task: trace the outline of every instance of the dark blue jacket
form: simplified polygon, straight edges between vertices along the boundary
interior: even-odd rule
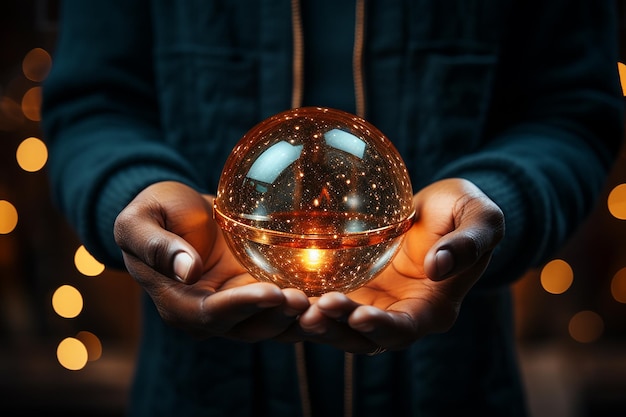
[[[524,415],[523,402],[516,369],[509,297],[506,285],[559,248],[589,212],[615,156],[622,136],[622,98],[617,77],[615,14],[610,0],[421,0],[370,0],[366,4],[362,61],[363,88],[354,94],[352,51],[356,21],[353,2],[302,1],[304,49],[294,48],[290,1],[126,0],[64,1],[61,34],[52,72],[44,87],[44,129],[50,148],[50,170],[53,192],[61,209],[76,228],[90,252],[112,267],[124,267],[112,235],[113,219],[140,190],[157,181],[176,180],[213,194],[223,164],[235,142],[254,124],[293,105],[298,73],[294,75],[295,51],[304,53],[301,99],[294,102],[360,111],[392,140],[407,163],[415,191],[439,178],[464,177],[474,182],[500,206],[506,217],[506,234],[487,272],[467,299],[455,327],[446,334],[426,337],[405,351],[355,359],[355,416],[451,415],[472,410],[485,415]],[[200,343],[162,324],[151,303],[146,303],[145,330],[134,393],[133,411],[136,415],[299,416],[300,406],[292,346],[267,343],[245,345],[217,339]],[[343,401],[343,353],[319,346],[307,346],[312,396],[320,416],[340,415]]]

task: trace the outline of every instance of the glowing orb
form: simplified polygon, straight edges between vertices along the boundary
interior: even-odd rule
[[[272,282],[281,287],[296,287],[313,297],[331,291],[349,292],[363,285],[378,275],[392,260],[400,246],[404,234],[412,225],[414,213],[411,184],[404,162],[391,142],[373,125],[354,115],[334,109],[305,107],[291,110],[272,116],[251,129],[238,143],[226,162],[219,183],[214,209],[215,218],[222,229],[230,249],[246,269],[258,280]]]

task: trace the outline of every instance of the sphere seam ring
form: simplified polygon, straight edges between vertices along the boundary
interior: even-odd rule
[[[413,225],[415,217],[415,211],[399,222],[362,232],[355,232],[341,235],[335,234],[301,234],[262,229],[233,219],[222,212],[219,208],[216,201],[213,207],[213,214],[216,221],[221,228],[225,230],[258,243],[307,248],[332,249],[342,247],[360,247],[379,243],[375,237],[380,236],[381,242],[390,237],[396,237],[405,233]]]

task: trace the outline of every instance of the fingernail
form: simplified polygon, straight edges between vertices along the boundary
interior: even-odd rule
[[[175,257],[173,263],[173,267],[175,275],[178,280],[182,282],[186,281],[193,264],[193,260],[191,256],[185,252],[179,252]]]
[[[445,249],[441,249],[436,253],[435,257],[435,261],[437,269],[437,278],[442,278],[448,274],[453,270],[454,266],[454,260],[452,254],[449,250]]]

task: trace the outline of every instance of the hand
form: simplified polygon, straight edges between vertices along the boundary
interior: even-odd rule
[[[299,319],[300,326],[311,341],[329,344],[347,351],[365,353],[387,349],[402,349],[426,334],[446,331],[455,323],[463,299],[485,270],[495,247],[504,235],[504,218],[500,209],[471,182],[461,179],[447,179],[432,184],[415,195],[416,221],[406,235],[399,253],[381,275],[364,286],[347,295],[335,292],[322,295]]]
[[[309,301],[305,294],[295,289],[282,290],[270,283],[260,283],[247,273],[231,254],[220,230],[213,218],[212,211],[213,197],[199,194],[191,188],[177,182],[162,182],[151,185],[141,192],[117,217],[114,229],[116,242],[122,250],[125,263],[129,272],[152,298],[161,316],[166,322],[186,330],[198,337],[218,336],[247,341],[256,341],[277,337],[296,322],[296,317],[309,307]]]

